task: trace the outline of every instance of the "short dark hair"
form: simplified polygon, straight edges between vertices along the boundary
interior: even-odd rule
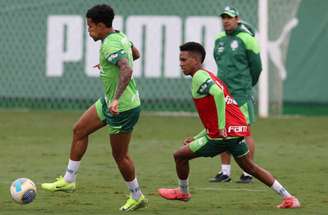
[[[112,23],[115,15],[114,12],[113,8],[109,5],[103,4],[98,4],[100,5],[96,5],[89,9],[86,14],[86,17],[92,19],[93,22],[98,23],[103,23],[108,27],[112,27]]]
[[[201,63],[203,63],[206,56],[206,52],[203,46],[200,44],[196,42],[189,42],[182,44],[180,47],[180,51],[188,51],[196,54],[200,56],[201,58]]]

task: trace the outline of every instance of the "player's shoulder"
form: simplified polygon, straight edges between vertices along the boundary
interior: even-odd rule
[[[197,82],[201,82],[205,81],[210,78],[210,75],[208,71],[201,69],[197,71],[194,75],[192,79],[193,79],[193,81]]]
[[[205,76],[203,75],[208,76],[208,71],[207,71],[204,69],[200,69],[194,74],[197,76]]]
[[[124,49],[131,46],[130,43],[130,42],[125,34],[121,32],[117,31],[115,31],[107,36],[103,42],[102,46],[104,50],[112,50],[112,51]]]
[[[119,31],[115,30],[115,31],[110,33],[105,39],[103,43],[106,45],[109,44],[121,43],[121,41],[125,39],[128,40],[126,35],[123,33]]]

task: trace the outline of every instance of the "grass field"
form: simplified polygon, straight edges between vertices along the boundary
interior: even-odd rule
[[[143,191],[149,199],[149,208],[136,211],[135,214],[178,215],[241,214],[246,215],[267,214],[328,214],[328,163],[328,125],[328,117],[314,118],[308,117],[274,118],[257,121],[253,128],[256,145],[256,161],[271,171],[288,190],[299,198],[303,208],[291,210],[283,210],[274,208],[280,201],[280,197],[258,181],[248,185],[242,185],[235,183],[240,173],[234,163],[232,175],[234,182],[223,184],[208,183],[209,177],[214,175],[218,168],[217,158],[203,158],[191,161],[191,170],[190,181],[193,198],[188,202],[172,202],[161,199],[155,191],[160,187],[176,186],[176,178],[172,152],[179,147],[184,137],[197,133],[201,128],[197,117],[173,117],[142,115],[134,134],[134,139],[130,149],[136,165],[139,179]],[[71,129],[74,122],[79,116],[80,112],[18,112],[0,111],[0,215],[14,215],[75,214],[84,215],[122,214],[117,210],[126,199],[127,189],[111,156],[111,152],[105,128],[89,138],[90,142],[88,150],[82,162],[78,178],[78,190],[73,194],[61,193],[51,193],[38,189],[37,199],[31,204],[22,206],[14,203],[9,197],[9,187],[11,182],[18,177],[28,177],[37,183],[39,188],[40,183],[53,180],[58,176],[64,174],[68,158],[71,138]]]

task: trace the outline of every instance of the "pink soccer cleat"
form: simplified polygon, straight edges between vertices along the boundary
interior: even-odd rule
[[[290,197],[285,197],[282,202],[281,204],[277,205],[277,208],[298,208],[300,207],[300,203],[298,199],[297,198],[293,196],[288,196]]]
[[[191,198],[191,194],[189,193],[184,193],[180,191],[180,188],[175,188],[171,189],[167,188],[159,188],[158,191],[161,197],[162,197],[168,200],[174,200],[187,201]]]

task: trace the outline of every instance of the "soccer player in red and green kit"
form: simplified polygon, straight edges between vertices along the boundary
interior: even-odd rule
[[[161,188],[158,190],[161,197],[170,200],[177,200],[186,201],[191,198],[188,182],[189,170],[189,160],[199,157],[212,157],[226,151],[230,152],[240,167],[245,171],[252,175],[266,185],[270,187],[280,195],[283,199],[282,203],[277,206],[279,208],[296,208],[300,207],[300,203],[297,198],[291,195],[269,172],[252,161],[248,155],[249,151],[244,138],[249,135],[249,126],[246,119],[237,103],[229,92],[225,84],[212,73],[202,68],[202,64],[205,58],[206,52],[201,44],[193,42],[189,42],[180,46],[180,65],[184,75],[192,76],[192,85],[191,87],[193,100],[202,123],[205,129],[195,136],[184,139],[184,145],[174,153],[174,157],[176,165],[176,170],[179,181],[179,188]]]
[[[60,177],[54,182],[41,184],[42,188],[49,191],[60,191],[71,192],[76,189],[76,175],[80,166],[80,162],[87,148],[89,135],[100,129],[107,125],[112,152],[113,156],[122,176],[127,184],[130,194],[128,199],[120,209],[122,211],[132,211],[146,206],[147,200],[142,193],[136,177],[134,164],[132,159],[128,153],[128,149],[132,134],[133,129],[138,120],[140,111],[140,100],[136,84],[132,76],[133,69],[133,60],[139,58],[139,51],[134,47],[125,34],[113,29],[112,24],[114,17],[114,12],[110,5],[103,4],[94,6],[88,10],[86,15],[89,35],[96,41],[101,40],[100,57],[100,78],[103,84],[104,90],[104,97],[101,98],[86,111],[80,118],[75,125],[73,131],[73,137],[68,165],[64,177]]]

